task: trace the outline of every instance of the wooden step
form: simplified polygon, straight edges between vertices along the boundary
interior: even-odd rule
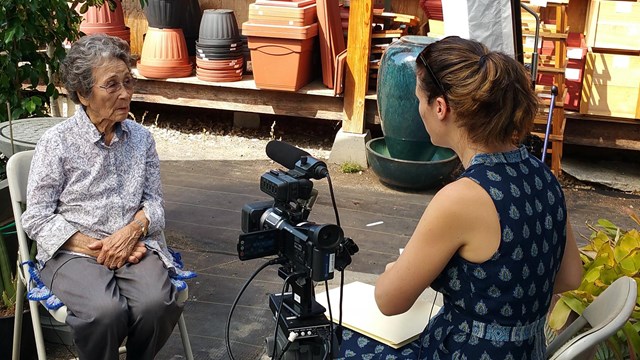
[[[549,7],[566,6],[569,4],[569,0],[548,0],[544,2],[548,5],[545,7]],[[527,5],[531,4],[532,1],[528,0],[521,0],[521,3],[527,4]],[[541,3],[538,1],[536,1],[536,5],[537,4]]]
[[[551,141],[562,142],[564,138],[563,135],[553,134],[549,134],[549,140]],[[539,137],[544,140],[545,136],[545,133],[543,132],[531,132],[531,134]]]
[[[371,36],[373,39],[378,38],[398,38],[402,36],[407,35],[405,30],[387,30],[386,31],[372,32]]]
[[[420,21],[418,17],[406,14],[402,14],[389,12],[384,12],[380,14],[376,14],[373,16],[374,20],[389,20],[395,22],[408,24],[410,26],[415,26],[419,25]]]
[[[566,68],[564,67],[556,67],[540,65],[538,67],[538,72],[549,73],[556,74],[560,74],[564,75]]]
[[[554,32],[542,31],[539,33],[539,37],[543,39],[558,40],[566,40],[568,36],[568,33],[564,32]],[[522,36],[535,36],[535,31],[523,30],[522,34],[524,35]]]

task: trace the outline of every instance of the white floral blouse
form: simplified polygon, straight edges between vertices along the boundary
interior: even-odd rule
[[[116,133],[110,145],[104,143],[103,135],[98,131],[83,110],[79,109],[72,117],[48,130],[38,142],[31,166],[27,191],[27,208],[21,219],[26,232],[37,244],[37,259],[40,266],[44,265],[74,233],[79,232],[98,239],[105,238],[131,222],[136,212],[141,208],[150,222],[148,234],[143,240],[149,249],[158,253],[168,269],[173,270],[174,264],[165,242],[163,229],[165,224],[159,164],[159,160],[151,133],[141,125],[128,119],[116,126]]]

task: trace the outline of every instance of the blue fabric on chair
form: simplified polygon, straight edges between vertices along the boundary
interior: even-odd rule
[[[33,261],[29,260],[22,263],[21,265],[28,265],[30,277],[31,278],[30,287],[27,292],[27,297],[29,300],[41,302],[47,309],[54,310],[58,309],[64,305],[64,303],[52,293],[50,289],[42,282],[39,272]],[[176,271],[170,273],[170,281],[176,288],[178,292],[185,290],[188,286],[184,280],[195,278],[197,276],[196,272],[183,270],[182,269],[184,265],[181,259],[181,254],[173,249],[169,248],[176,266]]]

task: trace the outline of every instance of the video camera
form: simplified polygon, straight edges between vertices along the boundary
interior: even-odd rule
[[[266,148],[267,155],[273,160],[288,168],[288,170],[270,170],[260,177],[260,189],[274,200],[244,204],[242,209],[241,228],[243,233],[239,237],[237,249],[240,260],[246,260],[277,255],[285,260],[278,273],[284,279],[292,275],[293,300],[291,304],[285,299],[285,303],[297,318],[323,314],[325,309],[314,300],[312,280],[317,282],[333,279],[335,270],[341,271],[351,263],[351,255],[358,251],[357,245],[349,238],[345,238],[343,231],[337,224],[318,224],[307,221],[318,194],[314,188],[311,179],[321,179],[328,176],[326,163],[314,158],[304,151],[286,143],[277,141],[270,141]]]

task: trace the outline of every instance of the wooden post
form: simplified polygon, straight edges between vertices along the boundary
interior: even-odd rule
[[[346,76],[344,90],[344,107],[345,117],[342,128],[346,132],[364,134],[365,109],[365,97],[368,87],[370,47],[371,41],[373,9],[373,0],[351,0],[350,5],[347,50],[347,59]]]

